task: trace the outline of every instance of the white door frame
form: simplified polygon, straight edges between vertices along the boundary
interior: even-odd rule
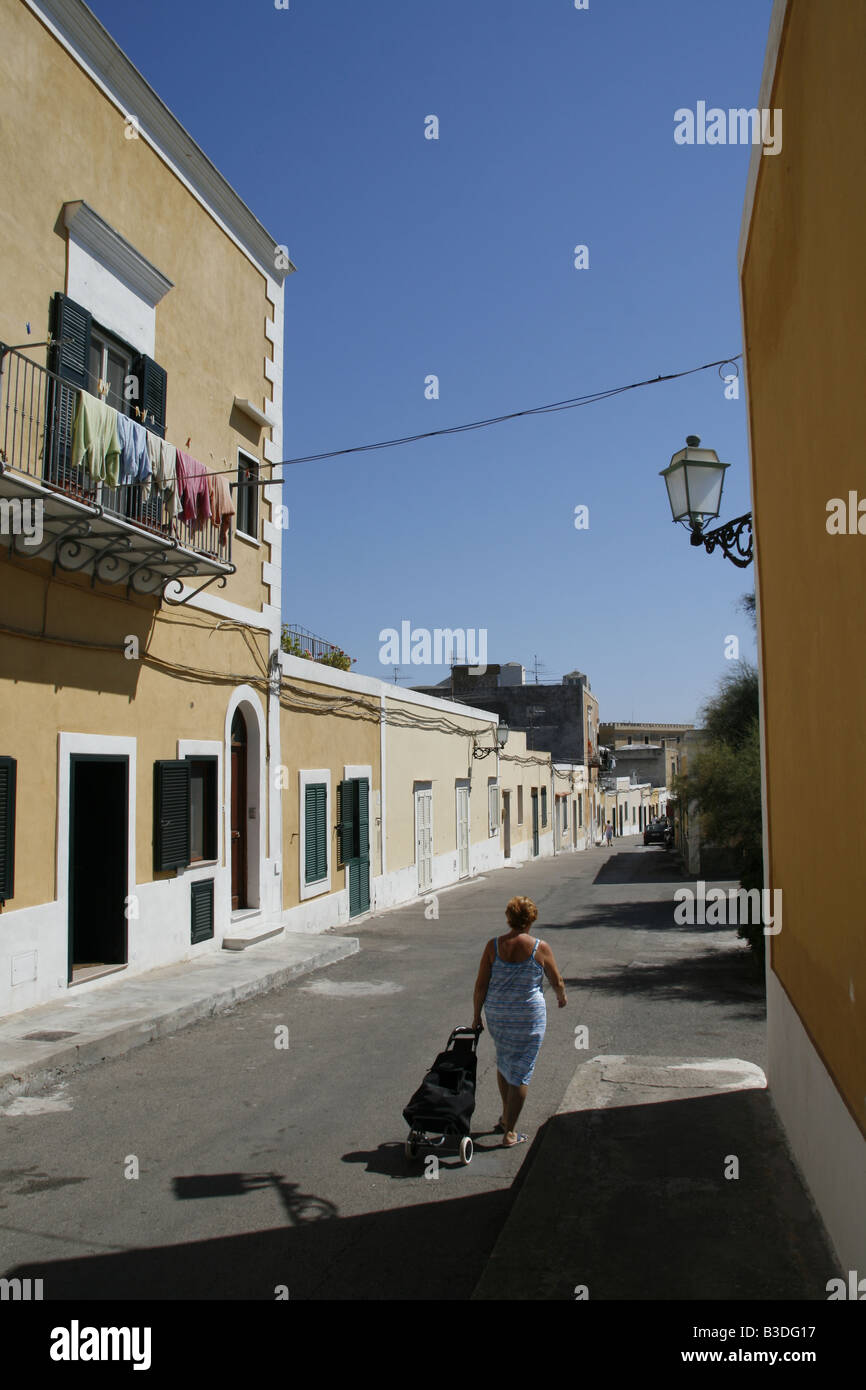
[[[415,782],[414,787],[415,831],[415,859],[418,882],[418,894],[420,895],[429,891],[432,886],[433,876],[433,799],[432,782]],[[429,876],[422,874],[421,829],[429,831]],[[422,826],[419,810],[423,800],[429,807],[429,821],[427,826]]]
[[[462,879],[470,876],[471,839],[471,793],[469,779],[458,779],[455,788],[456,802],[457,847],[458,855],[458,878]],[[461,801],[465,808],[465,872],[461,865]]]

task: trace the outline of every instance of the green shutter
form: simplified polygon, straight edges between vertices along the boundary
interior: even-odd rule
[[[349,908],[350,918],[367,912],[370,906],[369,873],[369,783],[365,777],[344,785],[352,788],[352,803],[356,813],[355,818],[354,856],[348,866]]]
[[[167,393],[167,374],[164,368],[143,353],[135,360],[134,373],[138,380],[138,398],[136,402],[140,410],[147,412],[146,427],[161,437],[165,436],[166,403]]]
[[[92,319],[90,312],[64,294],[57,292],[52,302],[51,321],[52,338],[64,340],[52,346],[50,369],[65,380],[82,389],[88,389],[90,343]]]
[[[46,425],[44,447],[44,475],[50,482],[61,485],[74,481],[77,487],[81,485],[80,470],[70,470],[69,462],[79,390],[88,388],[92,317],[89,311],[59,291],[52,300],[50,315],[51,333],[56,342],[49,352],[49,367],[65,384],[48,377],[46,392]]]
[[[357,853],[362,860],[369,860],[369,783],[366,778],[357,780],[357,824],[358,828],[357,841]]]
[[[0,758],[0,904],[14,897],[14,865],[17,763],[15,759],[5,756]]]
[[[197,880],[191,884],[191,944],[195,944],[214,937],[214,880]]]
[[[328,844],[326,814],[327,805],[326,784],[307,784],[305,791],[305,880],[307,884],[323,880],[327,875],[327,854]]]
[[[340,854],[344,864],[356,857],[356,827],[357,823],[356,808],[355,783],[351,780],[342,780],[339,785],[340,821],[339,833],[340,837]]]
[[[190,861],[190,764],[187,760],[165,760],[154,763],[154,872],[188,867]]]

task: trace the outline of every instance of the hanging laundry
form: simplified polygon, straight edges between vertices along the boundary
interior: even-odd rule
[[[176,447],[152,432],[146,430],[147,440],[147,448],[150,461],[153,481],[162,496],[164,510],[163,517],[166,522],[171,522],[176,515],[178,500],[178,484],[176,466]],[[148,500],[150,493],[150,480],[146,480],[144,487],[144,499]]]
[[[117,426],[117,411],[87,392],[81,390],[74,422],[71,458],[71,465],[76,468],[86,465],[94,482],[105,481],[112,489],[118,485],[121,448]]]
[[[178,491],[182,503],[181,520],[198,524],[212,517],[207,481],[207,471],[201,463],[182,450],[177,450],[177,467]]]
[[[144,483],[153,471],[147,444],[147,433],[143,427],[128,416],[118,413],[117,418],[117,429],[121,448],[119,478],[120,484]]]
[[[208,477],[209,486],[211,511],[215,524],[219,524],[220,530],[220,543],[224,544],[229,533],[231,524],[230,518],[236,513],[228,480],[228,473],[218,473]]]

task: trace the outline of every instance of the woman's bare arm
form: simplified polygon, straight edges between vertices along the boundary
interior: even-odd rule
[[[491,975],[493,952],[491,948],[493,944],[491,940],[486,946],[482,956],[474,990],[473,1009],[473,1027],[478,1028],[482,1026],[481,1017],[481,1012],[487,992]]]
[[[541,965],[556,994],[559,1008],[564,1007],[567,1001],[567,996],[565,988],[565,984],[557,965],[551,949],[545,942],[540,942],[536,955]]]

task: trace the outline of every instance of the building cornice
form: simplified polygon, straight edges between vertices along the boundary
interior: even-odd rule
[[[173,286],[173,282],[166,277],[86,203],[80,200],[63,204],[63,220],[71,236],[89,251],[107,268],[120,277],[154,308]]]
[[[80,0],[24,0],[30,10],[40,19],[114,103],[128,121],[133,119],[138,133],[166,161],[253,260],[279,286],[295,267],[272,237],[163,102],[88,7]]]

